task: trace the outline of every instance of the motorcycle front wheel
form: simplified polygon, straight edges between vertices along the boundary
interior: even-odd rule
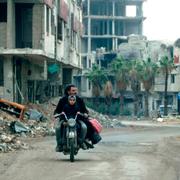
[[[73,162],[74,162],[74,148],[75,150],[74,145],[74,139],[70,139],[69,141],[70,147],[70,161]]]

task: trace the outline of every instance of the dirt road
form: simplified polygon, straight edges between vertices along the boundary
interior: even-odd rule
[[[54,152],[55,142],[54,137],[49,137],[44,139],[40,139],[36,142],[32,141],[30,150],[15,152],[17,153],[0,154],[0,180],[77,180],[113,180],[111,179],[123,180],[180,180],[180,138],[174,137],[175,136],[180,135],[180,128],[122,128],[118,130],[105,130],[103,134],[103,141],[97,145],[95,149],[87,151],[79,151],[79,154],[75,157],[76,159],[74,163],[69,163],[69,157],[58,153]]]

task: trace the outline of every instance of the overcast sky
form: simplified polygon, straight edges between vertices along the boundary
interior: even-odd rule
[[[148,40],[167,40],[174,41],[178,38],[180,38],[180,0],[147,0],[144,4],[143,8],[144,16],[148,18],[144,21],[143,31],[144,31],[143,35],[147,36]]]

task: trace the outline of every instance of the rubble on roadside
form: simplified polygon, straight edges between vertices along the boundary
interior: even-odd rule
[[[109,117],[108,115],[104,115],[93,110],[89,108],[88,107],[90,117],[97,119],[102,125],[103,127],[110,128],[110,127],[113,128],[118,127],[122,127],[125,125],[122,125],[120,119],[116,117],[117,118]]]
[[[176,115],[177,116],[167,115],[169,116],[165,116],[155,119],[155,121],[157,121],[158,123],[165,124],[180,124],[180,116]]]
[[[0,152],[6,152],[13,151],[19,149],[27,149],[28,147],[28,145],[23,142],[20,141],[21,134],[17,133],[19,134],[12,133],[10,129],[10,124],[14,121],[11,119],[6,119],[5,116],[6,118],[5,112],[4,114],[1,110],[0,112]],[[8,114],[7,115],[9,118]],[[3,117],[2,115],[3,113]]]
[[[35,138],[47,136],[56,134],[55,133],[55,131],[53,127],[52,117],[54,110],[54,108],[50,101],[48,103],[41,105],[43,104],[30,104],[26,105],[27,110],[25,114],[24,115],[23,120],[19,118],[13,114],[3,110],[2,108],[0,111],[0,152],[6,152],[15,151],[21,149],[29,149],[29,145],[23,141],[26,141],[26,138]]]
[[[19,149],[28,149],[28,145],[26,143],[22,142],[22,139],[25,140],[24,138],[35,138],[47,136],[56,134],[53,128],[48,122],[38,122],[34,120],[28,120],[24,122],[21,122],[18,120],[17,119],[13,121],[5,120],[1,118],[0,123],[0,152],[6,152],[13,151]]]
[[[171,115],[164,117],[154,118],[150,117],[148,118],[144,117],[138,118],[134,116],[110,116],[104,115],[93,110],[89,108],[88,109],[91,117],[95,118],[104,126],[102,127],[110,128],[114,128],[123,127],[125,126],[123,122],[122,124],[122,121],[128,121],[126,122],[135,121],[147,121],[157,124],[155,123],[167,124],[171,124],[173,125],[180,124],[180,116],[171,116]]]

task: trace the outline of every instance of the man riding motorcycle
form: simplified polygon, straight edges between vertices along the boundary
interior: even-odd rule
[[[69,104],[68,100],[68,96],[74,96],[76,100],[76,107],[74,105],[74,108],[79,108],[78,109],[78,112],[85,114],[85,116],[88,116],[88,110],[87,110],[83,100],[78,96],[76,95],[77,93],[77,89],[75,85],[71,84],[72,85],[68,85],[65,90],[65,95],[60,99],[58,104],[54,112],[54,114],[59,114],[63,112],[66,107],[67,109]],[[79,142],[82,149],[87,149],[86,145],[88,145],[91,149],[94,146],[86,142],[86,144],[84,144],[85,137],[87,132],[87,128],[86,124],[82,121],[80,121],[79,120],[81,128],[80,126]],[[62,137],[62,133],[61,131],[62,127],[62,123],[63,122],[59,121],[58,122],[56,125],[56,139],[57,143],[56,150],[57,152],[61,152],[62,150],[62,144],[63,146]],[[77,111],[77,109],[75,109],[71,112],[71,111],[68,112],[70,116],[73,112]],[[70,107],[69,110],[71,109]],[[84,119],[85,121],[85,118]]]

